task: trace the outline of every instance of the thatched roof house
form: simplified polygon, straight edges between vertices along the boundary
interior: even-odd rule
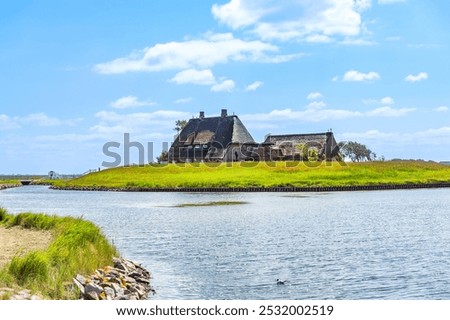
[[[292,159],[307,160],[308,155],[304,153],[314,151],[317,155],[318,159],[322,159],[330,161],[338,157],[339,153],[339,148],[332,132],[330,131],[325,133],[297,134],[273,135],[267,135],[263,145],[271,145],[272,153],[273,155],[275,150],[277,155],[280,159]]]
[[[220,116],[212,117],[205,117],[204,112],[200,112],[199,117],[190,119],[186,125],[181,131],[173,143],[169,151],[169,161],[182,162],[217,161],[221,162],[249,160],[250,155],[247,151],[247,147],[257,145],[251,135],[237,116],[233,115],[229,116],[226,109],[222,109]]]

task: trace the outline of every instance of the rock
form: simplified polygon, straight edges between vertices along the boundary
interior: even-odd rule
[[[94,291],[90,291],[92,292],[88,292],[83,295],[83,297],[87,300],[100,300],[99,297],[99,295]]]
[[[79,288],[81,295],[80,299],[95,300],[134,300],[147,299],[150,294],[154,294],[154,290],[150,285],[151,274],[139,264],[127,259],[121,258],[113,258],[114,267],[110,266],[96,270],[94,274],[90,276],[90,281],[78,274],[73,280],[74,284]]]
[[[95,283],[89,283],[85,286],[84,290],[85,290],[84,296],[89,300],[99,300],[100,296],[104,291],[102,287]]]
[[[115,290],[109,287],[105,287],[104,290],[104,291],[106,295],[106,299],[108,300],[112,300],[115,296]]]
[[[85,286],[86,284],[86,278],[79,274],[77,274],[77,277],[76,275],[75,280],[77,280],[81,285]]]
[[[77,287],[80,291],[80,292],[83,296],[85,293],[85,289],[84,285],[80,282],[79,281],[76,277],[75,279],[74,277],[73,282]]]

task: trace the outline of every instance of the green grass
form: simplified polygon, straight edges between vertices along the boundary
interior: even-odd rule
[[[12,180],[10,179],[6,180],[0,179],[0,185],[19,185],[21,184],[19,180]]]
[[[16,215],[10,215],[0,208],[0,223],[6,227],[19,226],[29,229],[50,230],[55,238],[46,250],[33,251],[23,256],[17,256],[0,271],[0,285],[15,288],[25,288],[51,299],[78,299],[78,292],[69,289],[73,277],[78,273],[88,275],[93,273],[97,269],[111,264],[113,257],[118,255],[116,248],[111,245],[99,229],[93,223],[78,218],[50,216],[42,214],[24,213]]]
[[[94,173],[72,180],[55,182],[55,186],[78,187],[111,188],[124,188],[128,189],[145,188],[182,188],[186,187],[195,188],[222,187],[281,187],[352,186],[392,184],[413,184],[450,183],[450,166],[441,165],[433,162],[415,161],[387,161],[385,162],[343,163],[334,162],[312,163],[282,162],[261,163],[228,163],[216,164],[202,163],[179,165],[175,164],[163,165],[150,165],[143,167],[123,167],[110,169]]]

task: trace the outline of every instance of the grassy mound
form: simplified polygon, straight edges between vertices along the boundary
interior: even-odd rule
[[[77,273],[84,274],[92,274],[96,269],[112,263],[112,258],[118,255],[117,250],[108,241],[99,229],[92,223],[78,218],[50,216],[42,214],[24,213],[17,215],[10,215],[4,210],[0,208],[0,223],[7,227],[20,226],[27,229],[50,230],[54,235],[54,240],[46,250],[33,251],[23,256],[17,256],[0,271],[0,286],[29,289],[51,299],[74,299],[78,298],[78,293],[68,289],[72,279]]]
[[[343,163],[334,162],[309,163],[295,162],[270,162],[223,163],[219,164],[205,163],[154,165],[114,168],[90,174],[73,180],[56,182],[56,186],[67,187],[128,188],[172,188],[245,187],[310,187],[353,186],[394,184],[415,184],[446,183],[450,182],[450,167],[432,162],[416,161],[389,161],[385,162]]]

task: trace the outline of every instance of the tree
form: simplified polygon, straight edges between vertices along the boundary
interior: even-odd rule
[[[162,151],[160,156],[157,156],[156,159],[159,165],[162,162],[167,162],[168,160],[168,151]]]
[[[373,152],[363,144],[358,143],[353,141],[346,142],[339,142],[338,146],[343,157],[348,158],[353,162],[370,161],[376,160],[377,157],[375,153]]]
[[[186,120],[177,120],[175,123],[176,126],[175,127],[173,130],[177,131],[177,133],[178,133],[186,126],[188,121]]]

